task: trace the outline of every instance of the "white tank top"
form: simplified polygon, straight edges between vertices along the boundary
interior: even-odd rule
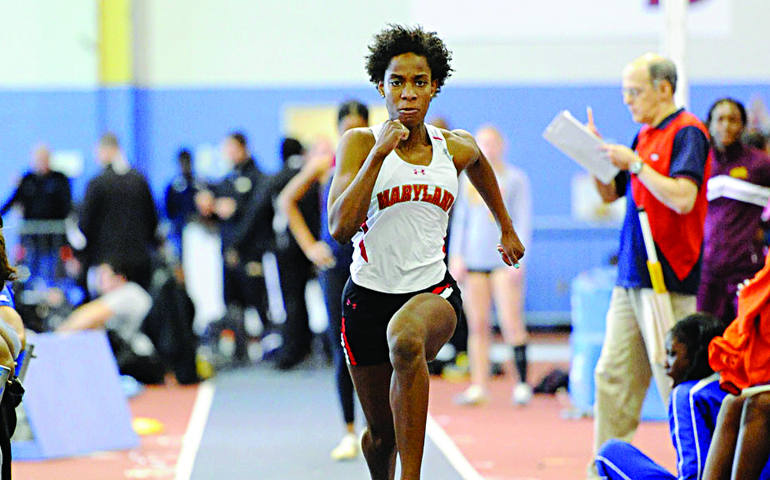
[[[352,239],[354,247],[353,260],[350,268],[352,280],[360,286],[385,293],[405,293],[418,291],[440,282],[446,274],[444,247],[450,209],[454,203],[458,189],[458,174],[442,133],[438,128],[425,124],[432,146],[432,161],[427,167],[406,162],[394,151],[385,157],[376,180],[365,221]],[[371,127],[375,140],[379,137],[383,124]]]

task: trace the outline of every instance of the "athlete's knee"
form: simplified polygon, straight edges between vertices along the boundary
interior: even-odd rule
[[[770,391],[753,395],[745,400],[745,404],[746,418],[755,418],[760,417],[767,418],[770,414]]]
[[[618,475],[619,464],[629,457],[633,448],[629,443],[615,439],[611,439],[604,444],[600,449],[595,459],[596,468],[601,479],[622,478],[628,478]]]
[[[738,421],[741,417],[743,408],[746,398],[741,396],[736,396],[729,393],[723,400],[720,410],[720,414],[725,417],[725,421],[731,422]]]
[[[611,439],[604,443],[597,454],[597,457],[606,458],[604,459],[622,458],[628,455],[631,446],[629,443],[616,439]]]
[[[361,438],[361,446],[365,451],[382,454],[392,451],[395,447],[395,434],[392,428],[391,429],[385,428],[381,429],[368,426]]]
[[[409,313],[403,313],[400,318],[394,319],[388,329],[388,343],[391,363],[396,370],[413,366],[416,362],[424,360],[425,356],[424,331],[422,332],[418,322],[411,318]]]

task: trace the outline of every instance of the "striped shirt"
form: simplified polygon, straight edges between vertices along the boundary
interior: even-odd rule
[[[672,440],[676,451],[678,479],[701,479],[711,440],[715,430],[717,418],[722,401],[727,394],[719,386],[718,376],[715,374],[699,381],[685,381],[673,389],[670,399],[669,408],[669,421]]]

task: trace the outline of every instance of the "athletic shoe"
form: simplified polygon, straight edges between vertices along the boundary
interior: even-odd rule
[[[360,442],[356,435],[352,433],[349,433],[344,436],[340,442],[331,452],[331,458],[336,461],[350,460],[355,459],[358,455]]]
[[[454,398],[454,402],[459,405],[468,406],[477,406],[486,403],[489,399],[487,392],[479,385],[472,385]]]
[[[519,405],[527,405],[531,401],[533,394],[533,390],[531,386],[525,383],[520,383],[515,386],[513,390],[512,400],[514,404]]]

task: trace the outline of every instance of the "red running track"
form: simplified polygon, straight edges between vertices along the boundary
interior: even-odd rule
[[[127,451],[98,453],[90,456],[37,462],[13,462],[13,478],[27,480],[56,480],[60,479],[97,480],[149,479],[160,480],[173,479],[177,462],[181,448],[183,435],[186,431],[198,390],[197,386],[174,386],[149,387],[137,397],[130,401],[130,407],[134,418],[139,417],[147,417],[157,419],[163,423],[165,429],[158,434],[141,437],[141,443],[138,448]]]
[[[463,407],[453,404],[453,397],[466,387],[468,383],[453,383],[435,377],[431,382],[431,395],[430,414],[449,436],[476,471],[486,480],[560,480],[585,478],[585,469],[591,455],[592,419],[566,420],[559,415],[568,403],[566,398],[547,395],[536,395],[530,405],[521,408],[511,404],[511,393],[514,383],[509,377],[504,380],[498,378],[491,383],[491,401],[482,406]],[[646,422],[641,424],[633,443],[645,453],[671,471],[675,471],[675,455],[666,422]],[[553,365],[539,364],[532,367],[533,373],[548,371]],[[533,375],[537,379],[542,375]]]

